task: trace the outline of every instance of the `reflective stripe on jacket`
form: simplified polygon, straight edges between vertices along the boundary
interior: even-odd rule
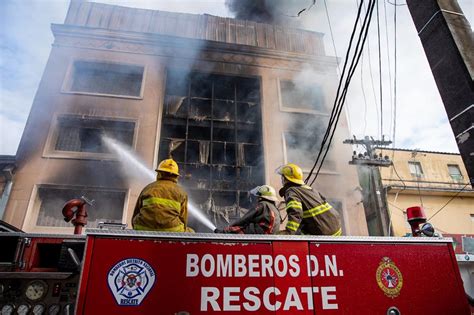
[[[190,231],[187,225],[188,214],[187,207],[188,198],[186,193],[183,189],[179,187],[175,179],[171,178],[161,178],[145,187],[138,198],[135,208],[132,223],[134,229],[139,230],[178,232]]]
[[[307,185],[300,186],[291,184],[286,185],[281,191],[284,192],[288,217],[286,228],[289,234],[296,234],[299,230],[302,234],[317,235],[328,235],[337,236],[342,235],[340,217],[337,211],[331,205],[321,198],[320,194]]]
[[[279,212],[274,203],[263,199],[260,199],[254,210],[250,210],[240,219],[224,229],[224,233],[247,234],[275,234],[279,231],[280,223],[280,217]]]

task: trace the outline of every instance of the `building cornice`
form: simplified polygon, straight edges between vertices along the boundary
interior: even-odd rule
[[[318,67],[328,72],[334,72],[337,66],[337,58],[329,56],[311,55],[299,53],[282,51],[267,48],[197,39],[150,33],[130,32],[70,25],[52,24],[51,28],[55,38],[54,46],[72,47],[139,54],[154,55],[221,62],[245,64],[264,67],[298,69],[309,65]]]
[[[411,194],[416,195],[421,194],[424,196],[429,195],[450,196],[457,195],[460,197],[474,197],[474,190],[466,186],[465,189],[459,188],[453,188],[431,187],[404,186],[402,185],[390,185],[388,186],[384,186],[387,190],[388,193],[407,194]]]

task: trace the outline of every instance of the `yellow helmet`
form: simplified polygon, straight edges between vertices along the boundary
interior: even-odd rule
[[[258,186],[249,191],[252,195],[260,197],[274,202],[278,202],[276,195],[275,189],[271,186],[267,185],[261,185],[263,186]]]
[[[158,173],[158,171],[165,172],[179,176],[179,168],[176,162],[172,159],[166,159],[162,161],[161,161],[156,170]]]
[[[291,163],[287,163],[287,164],[281,166],[275,171],[279,174],[284,177],[291,182],[301,185],[304,185],[303,177],[303,173],[301,168],[295,164]]]

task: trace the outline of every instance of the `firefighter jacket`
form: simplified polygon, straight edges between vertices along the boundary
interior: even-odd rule
[[[174,232],[178,232],[193,231],[187,225],[188,214],[187,209],[188,198],[186,192],[178,186],[176,178],[170,177],[162,177],[151,183],[144,188],[138,198],[135,208],[132,223],[135,230],[163,231]]]
[[[274,234],[279,231],[280,223],[280,218],[279,211],[276,206],[275,203],[264,199],[260,199],[254,209],[250,210],[239,220],[227,227],[223,231],[224,233],[245,234]]]
[[[285,234],[295,234],[300,231],[301,234],[338,236],[342,234],[340,219],[338,212],[317,192],[313,190],[310,186],[304,185],[298,185],[291,183],[287,183],[280,191],[280,195],[284,195],[286,204],[286,209],[288,217]]]

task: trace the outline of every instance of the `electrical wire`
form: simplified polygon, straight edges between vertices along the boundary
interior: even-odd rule
[[[435,216],[439,213],[455,198],[469,185],[470,185],[470,183],[466,183],[452,198],[448,200],[448,202],[444,205],[429,218],[428,219],[427,221],[429,221]]]
[[[328,125],[327,134],[330,134],[328,143],[324,154],[322,157],[319,167],[311,184],[313,185],[321,169],[325,159],[329,151],[332,140],[334,136],[336,127],[344,104],[345,99],[347,95],[349,85],[358,63],[362,54],[363,49],[367,36],[370,25],[372,15],[375,5],[375,1],[372,1],[369,5],[368,11],[366,13],[359,36],[354,53],[348,73],[342,94],[340,98],[335,100],[337,108],[335,119],[335,123],[332,125]],[[348,51],[347,57],[350,51],[352,43],[352,37],[351,40]],[[319,151],[318,158],[320,154],[323,151]],[[357,21],[354,27],[357,28]],[[323,143],[320,148],[324,148]],[[315,165],[318,161],[317,158]],[[310,174],[307,179],[312,175]],[[361,0],[361,5],[363,2]]]
[[[333,32],[331,23],[326,2],[326,0],[324,0],[324,3],[326,15],[328,22],[332,42],[334,51],[336,58],[338,58],[337,50],[336,47]],[[337,67],[339,72],[339,76],[341,72],[340,70],[340,66],[338,62]]]
[[[364,69],[364,52],[362,52],[362,55],[360,67],[361,84],[361,88],[364,102],[364,124],[363,135],[367,134],[366,133],[367,127],[367,117],[368,107],[367,98],[365,93],[364,76],[363,67]],[[357,7],[359,6],[359,2],[360,1],[356,0]],[[359,23],[361,26],[361,22],[359,19]],[[368,40],[368,45],[369,43],[369,38]]]
[[[389,90],[390,110],[390,116],[391,114],[389,133],[389,135],[392,130],[393,120],[393,106],[392,85],[391,66],[389,40],[388,30],[387,13],[387,8],[385,0],[383,3],[384,5],[384,13],[385,31],[386,53],[387,57],[388,69],[389,83],[389,87],[388,92]],[[396,8],[393,9],[396,10]],[[391,138],[390,136],[389,139]]]
[[[361,86],[364,103],[364,124],[363,135],[366,135],[367,125],[367,116],[368,106],[365,92],[363,76],[363,66],[364,55],[362,55],[360,70],[361,68]]]
[[[376,94],[374,80],[372,70],[372,65],[370,47],[370,35],[367,40],[368,44],[366,48],[367,50],[368,61],[370,78],[373,97],[374,97],[375,109],[377,120],[377,128],[379,128],[380,115],[378,105],[377,95]],[[365,6],[365,2],[364,5],[364,9],[367,10]],[[377,133],[380,134],[380,130],[378,130]]]
[[[394,6],[406,6],[407,4],[406,3],[398,4],[397,5],[396,0],[395,1],[395,3],[393,3],[388,0],[386,0],[386,2]]]
[[[332,42],[335,55],[336,59],[340,59],[339,58],[336,47],[335,42],[334,34],[333,33],[332,26],[326,1],[327,0],[324,0],[324,3],[326,15],[328,22]],[[346,110],[347,119],[349,130],[351,130],[351,118],[348,110]],[[339,63],[337,63],[338,75],[341,76],[341,71]]]
[[[330,130],[335,114],[338,96],[341,88],[341,86],[346,69],[347,64],[352,44],[353,39],[357,28],[357,23],[360,17],[363,0],[362,0],[361,4],[358,9],[355,25],[354,26],[351,35],[348,48],[346,54],[342,73],[340,77],[335,99],[333,107],[331,111],[329,123],[324,136],[321,143],[320,149],[315,162],[310,172],[305,181],[307,183],[313,172],[319,160],[321,153],[324,149],[324,145],[327,140]]]
[[[379,82],[379,90],[380,112],[380,139],[383,140],[383,93],[382,72],[382,67],[381,46],[380,28],[379,11],[379,2],[380,1],[376,0],[376,5],[377,27],[377,38],[378,50]]]
[[[394,85],[393,104],[393,119],[392,146],[392,166],[394,163],[394,158],[396,143],[396,134],[397,112],[397,36],[396,38],[397,32],[397,8],[395,5],[394,12],[394,67],[394,80],[393,87]],[[391,178],[392,176],[392,172],[390,176]],[[396,5],[396,0],[394,0]]]
[[[308,176],[305,181],[307,183],[312,175],[319,162],[319,167],[311,184],[313,185],[319,173],[330,148],[331,143],[334,136],[336,127],[341,114],[350,83],[361,57],[364,45],[366,41],[368,32],[372,18],[372,14],[375,6],[375,0],[370,2],[369,7],[365,15],[361,30],[358,35],[358,39],[346,77],[344,86],[341,93],[341,87],[346,69],[351,49],[361,12],[363,0],[359,7],[357,17],[354,25],[349,44],[340,81],[338,87],[331,115],[326,132],[321,143],[320,150],[313,166]],[[324,150],[321,161],[319,159]]]

